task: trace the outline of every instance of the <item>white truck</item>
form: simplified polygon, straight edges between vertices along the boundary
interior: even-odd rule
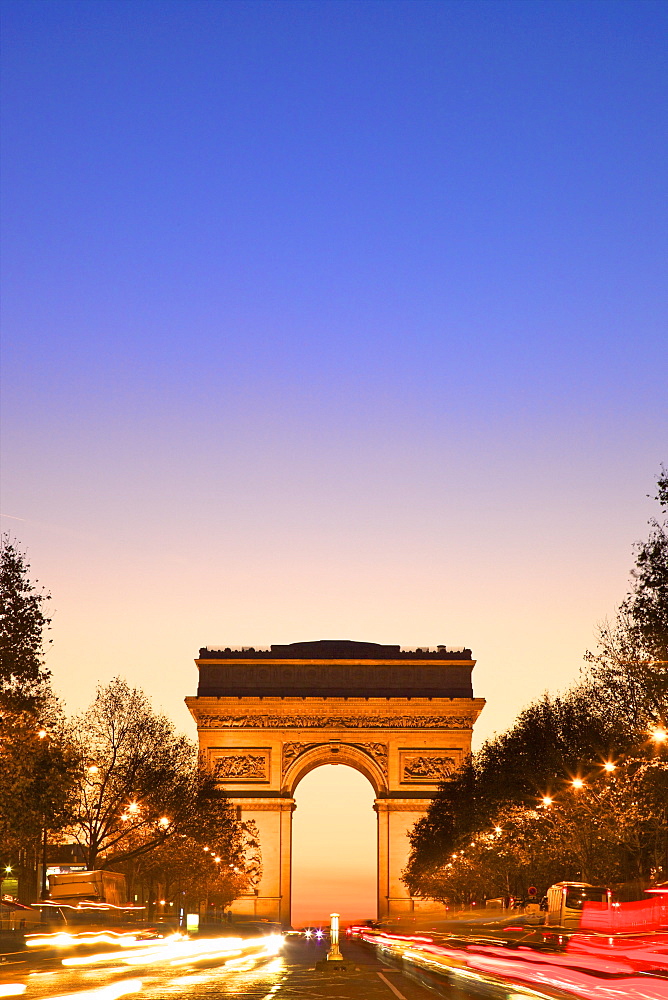
[[[556,926],[568,929],[577,929],[585,926],[588,922],[586,918],[588,910],[597,914],[611,910],[611,891],[605,887],[595,886],[588,883],[563,881],[552,885],[547,892],[547,906],[546,925]]]
[[[82,871],[48,876],[51,901],[63,904],[76,905],[81,902],[105,903],[112,906],[124,906],[127,900],[126,881],[124,874],[108,871],[99,870],[95,871]]]

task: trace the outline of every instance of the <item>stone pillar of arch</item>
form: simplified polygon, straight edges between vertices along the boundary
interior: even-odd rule
[[[441,781],[453,772],[470,750],[472,728],[485,702],[472,696],[471,672],[474,665],[469,649],[408,650],[371,643],[323,641],[272,647],[268,650],[202,649],[196,662],[201,674],[197,696],[185,700],[198,726],[200,750],[243,819],[254,819],[259,829],[264,871],[259,885],[232,905],[233,912],[274,920],[290,926],[292,847],[292,816],[295,790],[305,774],[326,763],[339,763],[359,770],[373,785],[378,822],[378,919],[413,911],[421,902],[411,898],[400,879],[409,852],[408,832],[426,810]]]

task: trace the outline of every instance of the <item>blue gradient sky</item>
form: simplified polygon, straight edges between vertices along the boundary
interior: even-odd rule
[[[476,738],[506,726],[526,701],[575,678],[596,626],[624,597],[633,541],[642,536],[653,507],[646,497],[667,454],[666,193],[668,5],[659,3],[206,2],[3,3],[3,71],[3,524],[27,547],[35,572],[54,594],[52,670],[70,709],[82,708],[100,680],[122,671],[144,687],[183,727],[190,724],[181,699],[197,685],[192,660],[200,646],[336,637],[416,644],[467,644],[478,658],[476,693],[489,699]]]

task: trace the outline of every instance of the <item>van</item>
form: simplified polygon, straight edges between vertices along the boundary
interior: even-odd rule
[[[587,913],[611,911],[611,891],[605,887],[595,886],[588,883],[563,881],[552,885],[547,891],[547,907],[546,924],[567,929],[579,929],[587,925]]]
[[[113,906],[124,906],[126,902],[126,879],[124,874],[108,871],[99,870],[73,872],[66,874],[56,874],[49,876],[49,885],[50,897],[54,902],[67,903],[75,906],[79,903],[85,901],[109,904]]]

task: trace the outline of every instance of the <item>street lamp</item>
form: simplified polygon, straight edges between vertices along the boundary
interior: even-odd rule
[[[650,736],[653,741],[658,744],[665,742],[668,738],[668,732],[662,727],[657,727],[650,731]]]
[[[604,763],[603,767],[606,772],[611,773],[616,770],[616,766],[613,762],[609,761],[608,761]]]
[[[578,789],[580,789],[584,787],[584,783],[583,779],[579,778],[574,778],[571,783],[573,788]]]
[[[41,900],[47,899],[48,894],[47,863],[48,827],[47,818],[47,797],[48,793],[47,789],[40,790],[40,798],[42,798],[42,818],[41,853],[41,884],[39,892]],[[38,739],[43,742],[41,751],[42,757],[42,765],[47,773],[50,749],[47,730],[41,727],[37,732]]]
[[[542,797],[542,802],[543,806],[548,807],[553,803],[553,798],[548,795],[546,795]]]

